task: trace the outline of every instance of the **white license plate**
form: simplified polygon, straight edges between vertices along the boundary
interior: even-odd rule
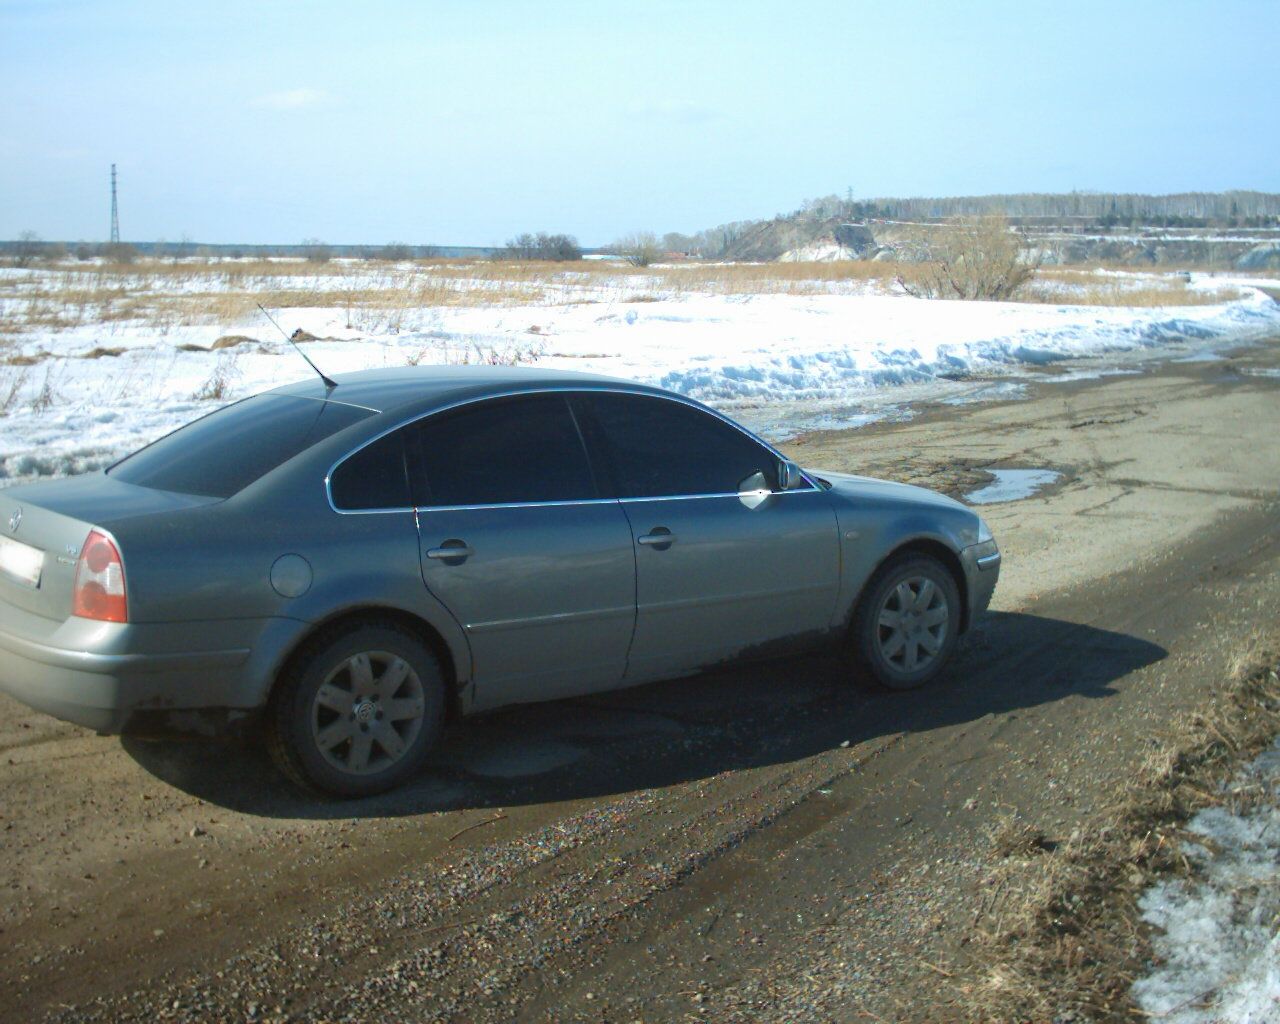
[[[17,581],[31,587],[38,587],[43,563],[43,552],[30,546],[5,537],[0,537],[0,571]]]

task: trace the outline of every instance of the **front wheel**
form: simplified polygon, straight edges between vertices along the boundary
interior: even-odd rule
[[[291,780],[307,789],[341,797],[362,797],[391,789],[418,768],[440,735],[444,714],[444,678],[436,657],[417,639],[392,626],[367,625],[319,637],[300,652],[281,679],[273,702],[269,743],[274,760]]]
[[[868,584],[856,612],[850,639],[856,661],[882,685],[899,691],[922,686],[941,672],[953,652],[959,632],[961,606],[958,588],[950,571],[936,559],[927,555],[910,553],[885,563]]]

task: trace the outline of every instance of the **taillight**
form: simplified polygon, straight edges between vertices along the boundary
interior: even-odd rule
[[[83,544],[76,567],[73,597],[73,614],[84,618],[115,622],[127,622],[127,604],[123,565],[119,551],[108,537],[96,530],[92,530]]]

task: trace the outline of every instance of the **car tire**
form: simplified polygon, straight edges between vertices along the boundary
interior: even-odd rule
[[[436,656],[417,639],[392,625],[360,625],[314,638],[292,659],[278,682],[268,716],[268,745],[274,760],[289,779],[307,791],[345,798],[368,796],[391,789],[419,769],[428,751],[437,745],[445,714],[445,678]]]
[[[918,553],[907,553],[889,560],[872,576],[858,604],[850,634],[851,653],[859,669],[881,686],[895,690],[910,690],[925,685],[944,669],[957,643],[962,609],[957,583],[949,569],[934,557]]]

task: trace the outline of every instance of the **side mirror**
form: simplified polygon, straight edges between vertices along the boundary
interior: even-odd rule
[[[778,466],[777,476],[779,490],[784,491],[798,488],[804,486],[805,480],[803,473],[799,465],[793,461],[783,459]]]
[[[752,474],[738,484],[738,496],[743,505],[749,509],[756,509],[772,495],[764,472],[757,472]]]

